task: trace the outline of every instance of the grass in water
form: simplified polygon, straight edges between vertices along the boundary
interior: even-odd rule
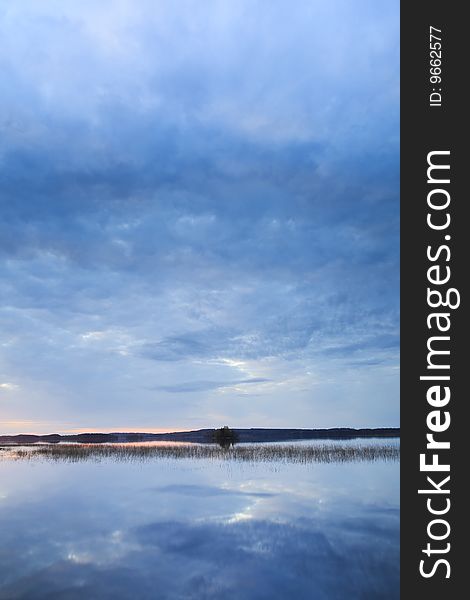
[[[386,460],[391,461],[399,460],[400,448],[393,444],[370,445],[345,445],[333,444],[311,445],[285,444],[281,445],[271,444],[258,445],[254,444],[238,445],[226,448],[214,445],[139,445],[117,444],[108,445],[88,444],[65,444],[63,445],[44,445],[32,446],[27,449],[21,448],[10,448],[7,454],[10,458],[18,460],[29,460],[44,459],[54,461],[76,462],[91,460],[141,461],[155,459],[205,459],[248,462],[336,463]]]

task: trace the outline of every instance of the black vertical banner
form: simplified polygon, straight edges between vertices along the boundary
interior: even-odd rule
[[[464,492],[466,470],[462,466],[468,454],[464,409],[467,399],[463,386],[466,355],[467,269],[464,264],[470,254],[466,243],[470,236],[465,218],[468,195],[462,187],[469,170],[464,166],[468,151],[463,147],[467,121],[463,92],[467,70],[463,57],[468,35],[464,29],[463,3],[430,1],[401,4],[401,347],[401,597],[407,600],[417,598],[461,598],[466,596],[465,579],[468,575],[464,546],[467,528],[463,513],[469,501]]]

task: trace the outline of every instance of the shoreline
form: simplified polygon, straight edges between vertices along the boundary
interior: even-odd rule
[[[38,435],[30,434],[0,435],[0,445],[21,445],[45,442],[54,444],[62,442],[89,443],[95,444],[106,443],[126,443],[152,441],[164,441],[187,442],[207,444],[212,443],[215,429],[200,429],[200,430],[159,433],[122,432],[108,433],[85,433],[69,435],[54,434]],[[238,443],[248,443],[273,442],[323,439],[328,440],[344,440],[378,438],[400,438],[400,428],[360,428],[298,429],[294,428],[284,429],[262,428],[234,428]]]

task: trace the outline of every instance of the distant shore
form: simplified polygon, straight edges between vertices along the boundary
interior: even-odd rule
[[[13,435],[0,435],[0,444],[8,445],[12,444],[16,445],[38,443],[57,443],[64,442],[87,443],[124,443],[154,441],[164,441],[206,443],[212,443],[215,429],[199,429],[201,430],[171,432],[167,433],[138,433],[132,432],[98,433],[85,433],[69,435],[52,434],[44,435],[21,434]],[[395,438],[400,437],[400,428],[363,428],[297,429],[293,428],[285,429],[259,428],[234,428],[239,443],[274,442],[317,439],[346,440],[360,438]]]

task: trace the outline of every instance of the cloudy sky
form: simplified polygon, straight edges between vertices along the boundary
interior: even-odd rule
[[[0,4],[0,291],[1,295],[0,432],[98,430],[166,430],[225,425],[289,427],[398,426],[399,212],[399,0],[198,0],[42,0],[21,0]]]

